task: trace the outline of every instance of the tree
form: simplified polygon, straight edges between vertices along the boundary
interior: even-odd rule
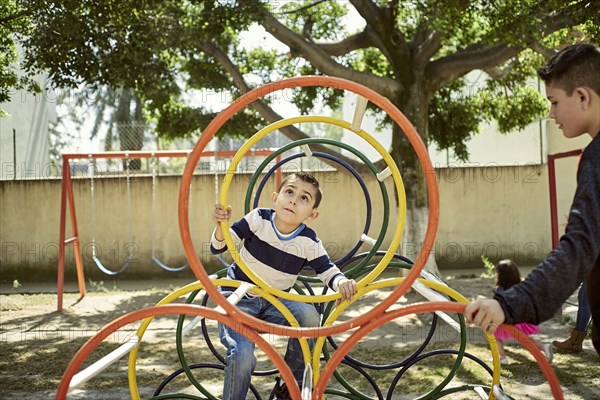
[[[436,143],[440,149],[452,148],[459,157],[467,157],[465,143],[483,121],[497,120],[502,131],[522,127],[540,115],[546,107],[540,95],[525,82],[554,50],[563,44],[580,40],[598,40],[600,3],[588,0],[448,1],[350,0],[346,2],[320,0],[291,2],[205,0],[187,2],[175,0],[123,1],[35,0],[43,10],[34,14],[36,31],[25,41],[29,66],[49,69],[54,81],[64,86],[81,82],[135,88],[162,134],[178,137],[204,127],[215,115],[208,108],[187,106],[182,95],[189,87],[230,93],[234,98],[250,90],[249,80],[266,82],[289,76],[316,74],[330,75],[350,79],[373,89],[390,99],[412,122],[426,143]],[[393,124],[393,140],[390,153],[400,168],[406,185],[409,212],[407,241],[418,242],[424,237],[427,193],[417,168],[415,156],[399,128]],[[259,115],[248,111],[237,115],[219,134],[242,137],[265,123],[281,118],[269,106],[268,99],[252,104]],[[290,50],[282,52],[260,48],[249,50],[238,47],[240,34],[253,24],[258,24]],[[292,100],[303,114],[311,109],[317,96],[333,109],[341,102],[339,90],[307,88],[295,91]],[[465,75],[474,70],[483,70],[489,78],[476,94],[469,93]],[[366,23],[357,29],[344,27],[341,22],[351,9],[359,14]],[[305,137],[304,133],[292,126],[283,132],[293,140]],[[382,116],[381,124],[391,124],[390,120]]]
[[[6,102],[10,100],[11,94],[19,90],[27,90],[33,93],[40,93],[42,89],[38,85],[29,74],[19,74],[19,63],[17,47],[15,41],[19,39],[19,35],[28,32],[31,26],[28,16],[32,10],[23,9],[18,3],[13,0],[9,0],[0,3],[0,103]],[[5,117],[5,112],[0,108],[0,118]]]

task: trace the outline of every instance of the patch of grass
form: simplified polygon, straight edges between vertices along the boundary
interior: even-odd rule
[[[575,322],[572,317],[571,317],[567,315],[559,315],[561,316],[556,316],[553,318],[554,320],[562,325],[573,325],[576,323]]]
[[[94,292],[107,293],[109,290],[104,286],[104,282],[102,281],[94,281],[90,279],[88,279],[88,289],[90,292]]]
[[[30,391],[54,390],[76,349],[82,345],[86,338],[62,339],[28,340],[15,343],[0,342],[0,370],[5,395],[22,391],[25,383]],[[454,355],[438,355],[424,359],[405,371],[393,390],[392,398],[401,398],[396,396],[411,394],[408,398],[414,398],[429,392],[447,377],[456,358]],[[161,381],[180,366],[173,339],[142,344],[137,360],[137,380],[140,388],[156,388]],[[600,367],[596,355],[585,351],[582,355],[556,354],[555,370],[563,387],[575,387],[574,391],[588,391],[575,398],[589,398],[589,390],[600,390]],[[501,370],[502,384],[509,395],[515,383],[525,383],[529,385],[547,385],[544,376],[530,354],[518,345],[507,346],[507,354],[512,363]],[[401,346],[383,346],[379,348],[358,348],[352,352],[352,357],[367,363],[380,365],[400,361],[415,349],[412,344]],[[84,385],[84,389],[92,391],[113,388],[128,388],[127,370],[128,362],[126,357]],[[492,382],[489,374],[474,361],[463,359],[455,377],[446,388],[455,387],[465,384],[488,385]],[[352,388],[372,397],[376,397],[376,392],[367,379],[353,368],[341,364],[337,369],[337,373],[350,383]],[[189,362],[218,362],[199,336],[186,340],[185,351]],[[223,373],[217,369],[193,370],[198,380],[217,395],[222,385]],[[364,369],[374,380],[385,396],[391,388],[392,382],[403,369],[399,367],[391,370],[376,371]],[[168,392],[197,392],[186,377],[182,375],[168,385]],[[469,353],[487,363],[492,355],[486,345],[469,344],[467,349]],[[108,342],[101,344],[84,364],[90,364],[117,347],[119,343]],[[269,391],[273,384],[274,376],[253,377],[252,382],[264,393]],[[426,351],[446,348],[457,349],[457,344],[452,342],[437,342],[431,344]],[[270,363],[261,351],[257,352],[261,369],[270,368]],[[467,391],[453,394],[452,399],[474,398],[473,392]],[[334,377],[327,388],[347,391]],[[584,381],[586,386],[578,387]],[[327,396],[332,399],[339,397]]]
[[[14,295],[0,297],[0,308],[3,312],[3,325],[0,329],[0,336],[20,335],[0,342],[0,373],[2,385],[2,397],[13,398],[23,397],[24,390],[38,394],[43,391],[54,392],[69,362],[88,336],[95,333],[104,323],[123,313],[155,302],[169,292],[163,289],[115,293],[120,300],[109,307],[102,292],[90,292],[93,307],[77,315],[78,307],[67,308],[62,315],[55,313],[56,294]],[[446,378],[456,358],[454,355],[436,355],[422,360],[402,373],[402,366],[389,370],[380,371],[363,368],[373,379],[384,397],[392,390],[390,397],[397,400],[413,399],[429,392]],[[149,398],[157,386],[170,374],[181,367],[175,347],[174,328],[159,317],[161,324],[143,339],[137,359],[136,375],[142,398]],[[588,350],[580,354],[556,354],[554,368],[568,399],[600,399],[600,365],[597,355]],[[532,356],[519,345],[510,343],[505,347],[511,363],[501,370],[502,385],[507,393],[515,398],[541,398],[537,389],[547,390],[549,386]],[[400,331],[375,331],[358,344],[351,352],[352,357],[366,363],[380,365],[398,362],[409,356],[419,344],[403,336]],[[84,385],[88,398],[110,390],[122,390],[123,395],[112,398],[128,398],[127,356]],[[465,384],[491,385],[491,377],[485,369],[475,362],[464,358],[456,375],[447,387],[459,387]],[[188,363],[219,363],[198,331],[183,340]],[[351,388],[376,399],[376,389],[359,371],[346,365],[337,367],[338,375],[349,382]],[[220,396],[224,373],[219,369],[199,369],[192,372],[213,395]],[[84,363],[88,365],[114,349],[127,339],[123,336],[112,335]],[[435,333],[439,341],[430,343],[425,351],[444,349],[458,349],[458,343],[450,335]],[[165,392],[184,392],[198,395],[198,390],[192,387],[188,379],[182,375],[168,385]],[[488,346],[475,340],[467,345],[467,351],[489,365],[491,356]],[[274,380],[274,375],[253,378],[252,382],[265,399],[273,386]],[[453,400],[478,398],[472,391],[463,391],[445,397]],[[265,354],[256,350],[260,370],[273,368]],[[211,323],[209,334],[220,353],[225,353],[217,338],[216,323]],[[285,352],[285,339],[269,339],[281,353]],[[335,377],[328,384],[328,388],[348,392]],[[70,302],[79,298],[77,293],[68,293],[65,298]],[[531,386],[540,386],[530,393],[517,392]],[[350,398],[336,395],[327,395],[328,400]],[[419,320],[426,328],[431,320],[423,317]],[[477,276],[478,285],[488,282]],[[139,324],[126,332],[131,336]],[[396,386],[392,388],[393,382],[401,374]],[[23,310],[11,314],[11,310]],[[454,284],[464,284],[457,280]]]

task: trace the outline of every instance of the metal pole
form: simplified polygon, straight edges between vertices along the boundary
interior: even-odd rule
[[[16,130],[17,129],[13,128],[13,175],[13,180],[16,180],[17,175],[17,171],[16,148]]]

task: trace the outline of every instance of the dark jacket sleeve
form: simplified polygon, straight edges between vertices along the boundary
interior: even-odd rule
[[[567,227],[557,246],[540,265],[529,274],[525,280],[507,290],[498,289],[494,296],[504,309],[507,323],[512,324],[523,322],[538,324],[551,318],[569,296],[573,294],[578,287],[600,261],[600,135],[597,135],[584,151],[579,164],[576,193],[570,210]]]

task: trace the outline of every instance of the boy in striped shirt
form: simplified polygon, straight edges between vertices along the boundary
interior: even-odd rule
[[[240,249],[240,255],[248,267],[268,284],[277,289],[289,291],[304,267],[312,268],[320,279],[330,288],[339,292],[342,300],[351,301],[357,289],[355,281],[347,278],[331,261],[315,232],[303,223],[315,219],[320,215],[317,209],[323,196],[318,182],[311,174],[299,172],[290,175],[285,179],[277,191],[272,194],[273,209],[259,208],[253,210],[231,226],[230,230],[233,240]],[[219,324],[220,340],[227,349],[223,399],[244,399],[250,384],[251,375],[255,367],[254,344],[244,336],[223,324]],[[236,304],[239,309],[257,318],[279,325],[288,325],[287,320],[270,302],[258,296],[246,295]],[[319,326],[320,317],[314,306],[309,303],[280,299],[303,327]],[[213,216],[216,226],[211,239],[211,251],[215,254],[224,252],[226,248],[220,222],[229,220],[231,216],[231,206],[226,207],[216,204]],[[304,370],[304,362],[298,339],[290,338],[284,359],[290,367],[300,386]],[[253,283],[237,264],[233,263],[228,270],[229,278]],[[309,346],[312,352],[315,341],[308,338]]]

